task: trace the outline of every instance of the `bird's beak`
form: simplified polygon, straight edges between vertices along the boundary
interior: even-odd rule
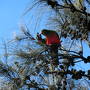
[[[44,34],[42,32],[39,34]]]

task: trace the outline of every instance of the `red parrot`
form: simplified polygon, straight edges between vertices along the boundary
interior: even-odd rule
[[[46,38],[46,45],[50,45],[57,44],[59,45],[60,44],[60,40],[58,34],[57,35],[56,31],[49,30],[43,29],[45,30],[42,30],[41,34],[43,34]]]
[[[58,57],[58,48],[61,42],[60,43],[60,39],[56,31],[49,30],[43,29],[41,32],[41,34],[45,36],[46,37],[45,40],[44,40],[46,45],[50,47],[50,54],[52,58],[53,62],[53,64],[58,65],[59,64]],[[42,39],[40,38],[39,37],[40,40],[39,41]],[[43,39],[42,40],[43,42]]]

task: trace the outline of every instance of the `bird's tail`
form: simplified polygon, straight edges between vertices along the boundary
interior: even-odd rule
[[[59,65],[58,54],[58,45],[51,45],[50,50],[50,52],[52,60],[53,65]]]

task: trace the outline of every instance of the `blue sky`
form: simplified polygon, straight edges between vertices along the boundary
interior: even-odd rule
[[[11,37],[13,32],[17,32],[19,29],[18,30],[19,19],[20,21],[21,16],[23,13],[25,9],[30,1],[31,0],[0,0],[0,39],[6,39],[10,37]]]

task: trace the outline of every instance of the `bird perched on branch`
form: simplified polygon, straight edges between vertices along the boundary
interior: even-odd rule
[[[44,43],[49,47],[49,51],[53,62],[53,64],[58,65],[59,64],[58,57],[58,48],[60,44],[61,44],[60,39],[56,31],[43,29],[41,32],[42,33],[40,34],[37,34],[38,40],[39,42],[43,42],[43,40],[44,40]],[[42,40],[41,34],[43,35],[45,36],[45,39],[43,39]]]

